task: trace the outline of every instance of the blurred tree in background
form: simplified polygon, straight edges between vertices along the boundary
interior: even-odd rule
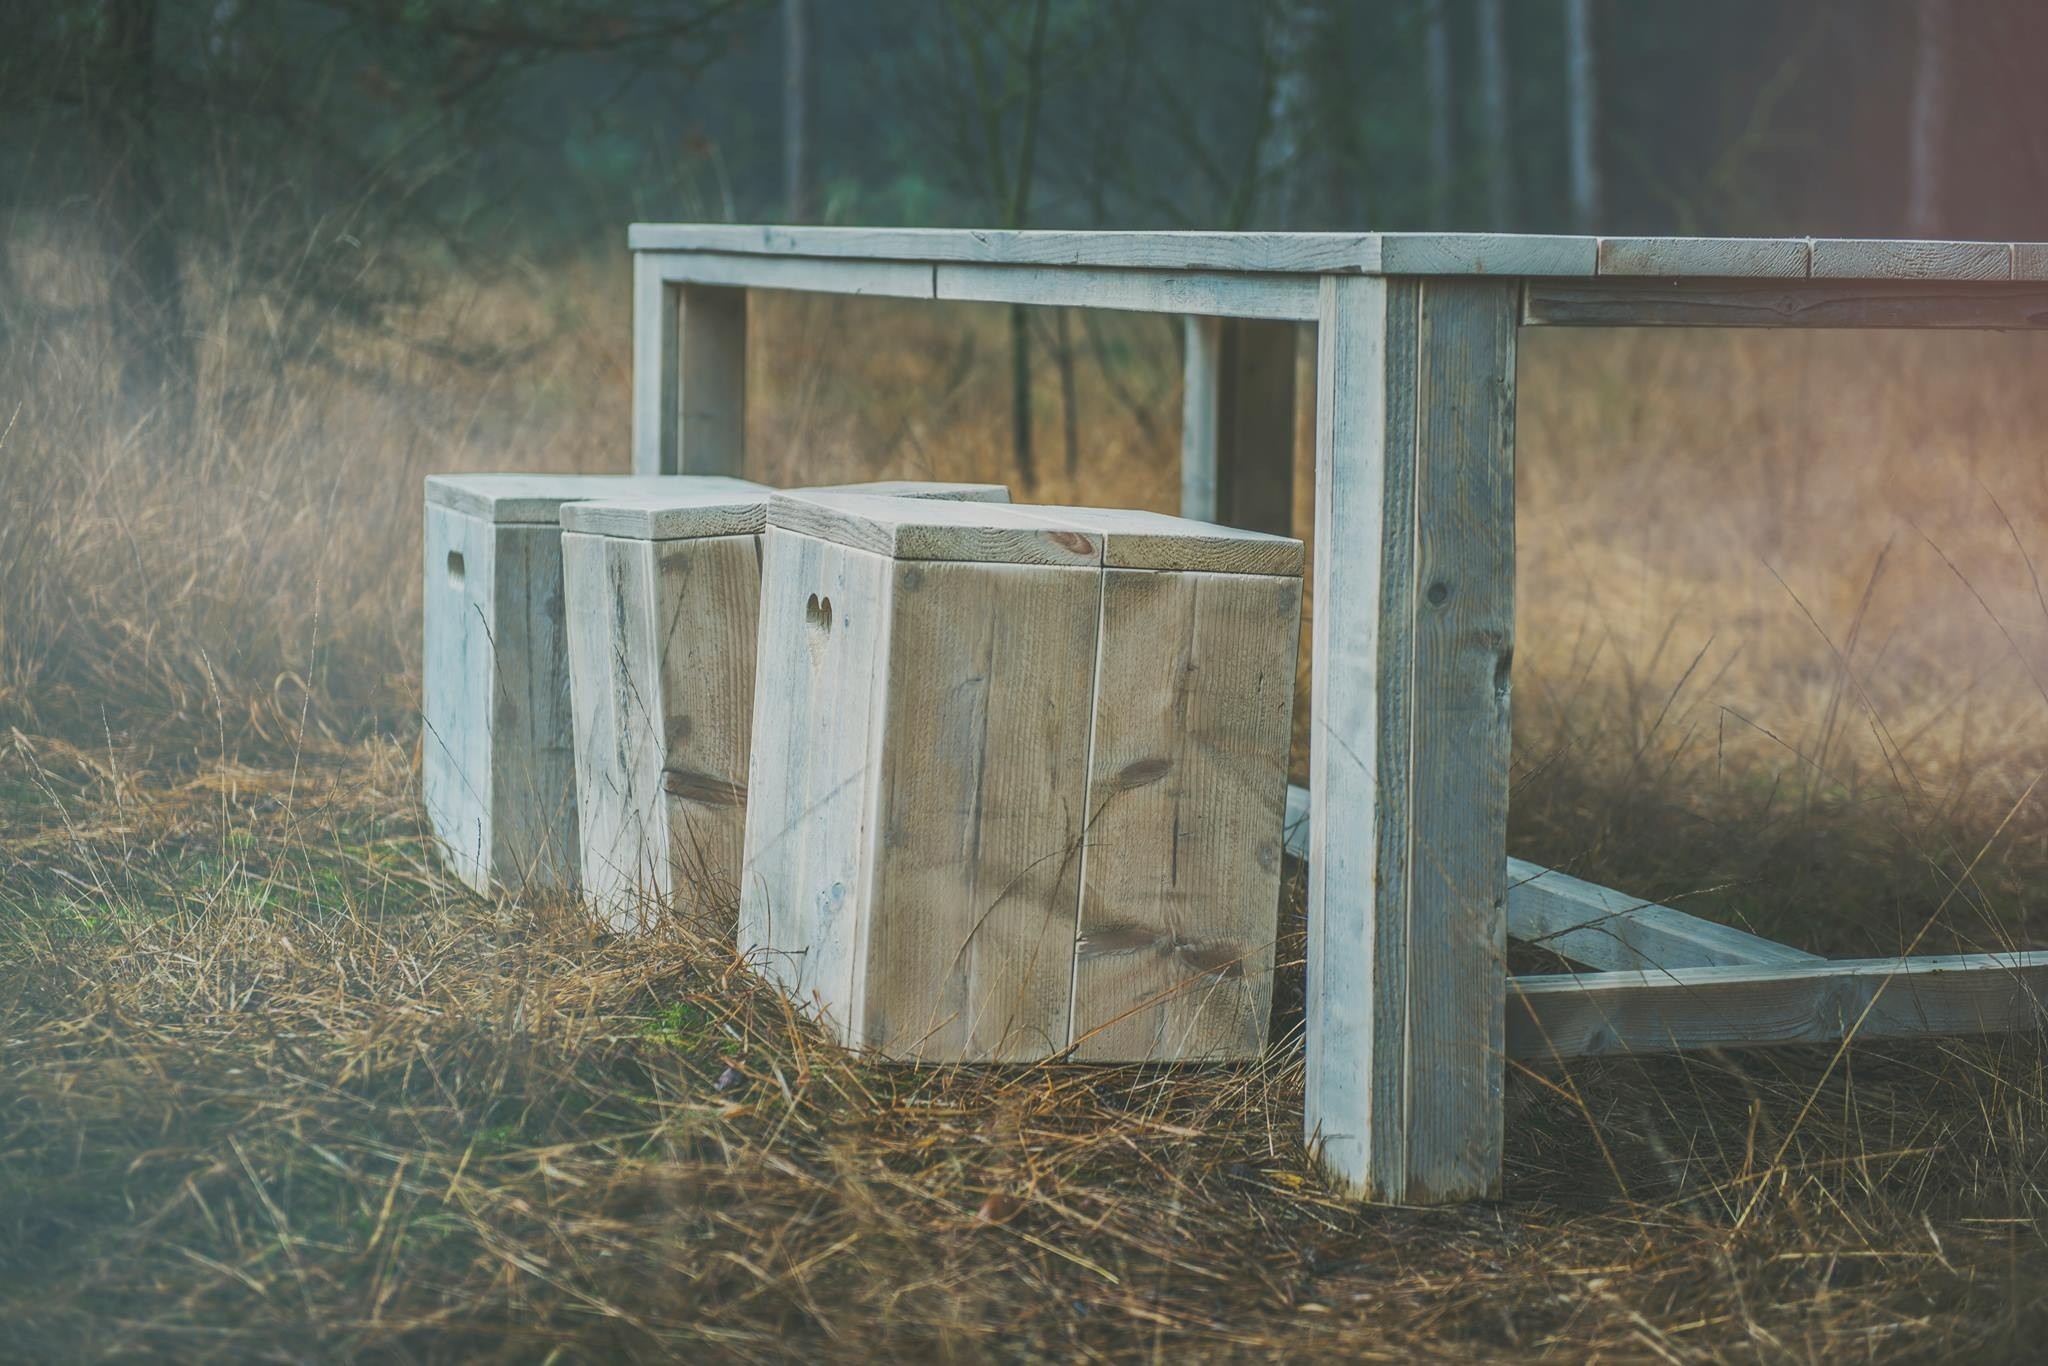
[[[124,407],[180,421],[177,398],[195,364],[189,297],[201,288],[260,303],[280,357],[329,360],[335,326],[375,328],[426,272],[618,248],[623,223],[638,218],[1113,227],[1438,228],[1552,231],[2048,236],[2048,94],[2030,60],[2048,38],[2048,11],[2021,0],[1542,0],[318,0],[47,0],[0,8],[0,242],[57,241],[104,256],[109,327]],[[0,250],[0,327],[55,308]],[[1013,325],[1012,364],[1023,392],[1034,346],[1022,313]],[[1020,404],[1015,439],[1029,458],[1030,411]],[[1063,318],[1046,349],[1070,359]]]

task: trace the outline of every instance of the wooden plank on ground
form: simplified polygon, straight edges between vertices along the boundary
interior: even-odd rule
[[[1512,939],[1541,945],[1594,969],[1666,968],[1751,963],[1794,963],[1820,961],[1815,955],[1518,859],[1506,860],[1508,935]],[[1289,786],[1285,823],[1286,852],[1298,858],[1307,858],[1311,814],[1307,788]]]
[[[1305,320],[1314,316],[1318,291],[1317,276],[1102,268],[940,264],[935,269],[934,295],[942,300],[1060,306],[1257,319]]]
[[[1750,964],[1795,964],[1821,961],[1819,956],[1521,860],[1508,859],[1509,934],[1516,939],[1549,950],[1593,968],[1611,970],[1652,969]]]
[[[1805,238],[1608,237],[1599,239],[1598,274],[1602,276],[1765,278],[1802,278],[1807,276],[1810,244]]]
[[[1282,858],[1280,837],[1301,602],[1300,578],[1110,569],[1105,573],[1079,926],[1073,982],[1073,1033],[1076,1059],[1185,1061],[1256,1056],[1266,1040]]]
[[[2012,278],[2012,245],[2000,242],[1814,238],[1810,255],[1810,276],[1816,279],[2004,280]]]
[[[1529,281],[1525,288],[1522,321],[1527,325],[1623,327],[1919,328],[1997,330],[2032,330],[2048,326],[2048,283],[1897,281],[1701,281],[1660,279],[1636,281],[1610,278],[1590,281]]]
[[[1511,281],[1326,279],[1319,336],[1317,498],[1311,787],[1318,810],[1310,831],[1307,1135],[1331,1177],[1367,1200],[1427,1203],[1482,1197],[1499,1189],[1502,1133],[1500,1052],[1505,979],[1508,668],[1513,636],[1513,385],[1516,286]]]
[[[1507,1039],[1508,1056],[1528,1060],[1780,1045],[2026,1031],[2041,1028],[2043,994],[2048,991],[2048,952],[2011,953],[1899,959],[1823,960],[1812,964],[1735,966],[1514,978],[1511,984]]]

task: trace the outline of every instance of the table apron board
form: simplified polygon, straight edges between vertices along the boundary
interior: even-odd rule
[[[1314,371],[1316,463],[1310,788],[1290,792],[1287,847],[1309,862],[1305,1137],[1334,1184],[1365,1200],[1434,1204],[1499,1192],[1506,1066],[1606,1054],[2038,1028],[2048,953],[1834,961],[1506,856],[1509,666],[1513,646],[1515,349],[1520,329],[1533,326],[2030,329],[2048,326],[2048,244],[1797,239],[1680,239],[1401,233],[1097,233],[637,224],[628,235],[635,259],[634,464],[641,473],[743,472],[747,290],[766,289],[902,299],[1097,308],[1179,315],[1185,320],[1182,515],[1289,534],[1297,374]],[[1510,979],[1504,950],[1508,937],[1549,948],[1589,972]]]

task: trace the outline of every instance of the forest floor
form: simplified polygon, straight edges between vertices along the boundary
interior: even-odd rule
[[[826,1045],[704,925],[667,922],[646,938],[602,935],[573,905],[481,901],[438,872],[418,808],[418,479],[432,469],[622,469],[627,365],[623,273],[591,265],[541,298],[509,285],[434,303],[346,353],[210,349],[192,438],[172,456],[108,422],[94,344],[67,321],[61,271],[31,345],[8,347],[0,431],[0,1160],[0,1358],[505,1359],[1278,1356],[1629,1359],[2033,1358],[2048,1321],[2048,1051],[2032,1036],[1510,1068],[1504,1198],[1446,1209],[1357,1208],[1320,1184],[1301,1139],[1300,883],[1291,876],[1273,1048],[1260,1063],[1190,1068],[892,1068]],[[2048,610],[2032,568],[2048,550],[2042,337],[1527,334],[1522,344],[1513,853],[1831,954],[2048,945],[2048,825],[2035,784],[2048,767]],[[773,300],[756,306],[751,473],[778,483],[876,476],[1013,480],[999,312]],[[1038,332],[1040,497],[1172,507],[1177,406],[1172,333],[1156,320],[1075,316]],[[1073,474],[1055,355],[1074,355]]]

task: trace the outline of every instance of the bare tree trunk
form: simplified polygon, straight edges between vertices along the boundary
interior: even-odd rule
[[[102,76],[93,113],[95,139],[104,170],[104,187],[97,217],[102,246],[108,260],[108,315],[124,422],[135,426],[154,417],[164,438],[175,441],[187,428],[192,408],[193,364],[185,323],[177,250],[157,161],[154,88],[155,0],[103,0]]]
[[[1915,7],[1916,45],[1908,131],[1906,230],[1911,236],[1936,238],[1941,232],[1943,191],[1942,158],[1945,150],[1950,97],[1953,15],[1948,0],[1919,0]]]
[[[1599,133],[1598,99],[1591,0],[1564,0],[1568,98],[1570,186],[1574,229],[1581,233],[1596,233],[1600,227],[1602,188],[1598,155]]]
[[[1513,231],[1516,218],[1515,166],[1510,129],[1511,92],[1503,0],[1477,0],[1476,11],[1483,132],[1485,147],[1489,227],[1496,231]]]
[[[1425,62],[1429,106],[1430,200],[1433,228],[1449,227],[1452,191],[1455,177],[1453,59],[1447,0],[1425,0]]]
[[[812,35],[808,0],[783,0],[783,128],[784,211],[789,221],[802,222],[811,218],[814,212],[811,106],[812,62]]]
[[[1075,356],[1071,336],[1069,308],[1055,309],[1055,356],[1061,389],[1065,470],[1070,479],[1078,476],[1080,463],[1078,433],[1078,400]]]
[[[1289,229],[1333,226],[1332,158],[1327,130],[1320,127],[1316,70],[1318,57],[1332,36],[1332,17],[1324,0],[1270,0],[1265,13],[1265,58],[1271,75],[1265,137],[1259,150],[1258,169],[1267,211],[1258,216],[1270,227]]]

